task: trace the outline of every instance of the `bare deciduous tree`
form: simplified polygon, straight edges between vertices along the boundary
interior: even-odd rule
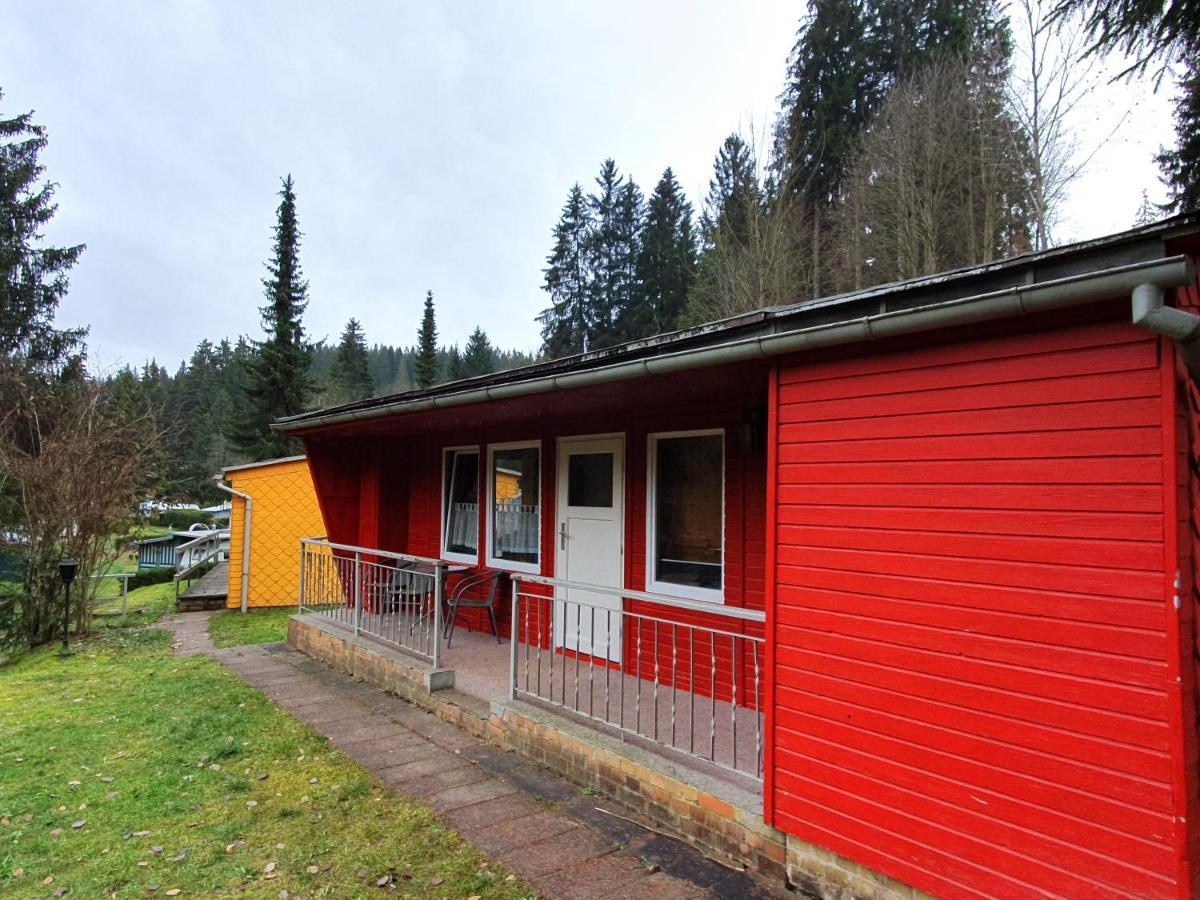
[[[771,184],[763,185],[762,173],[754,162],[753,188],[731,194],[725,201],[738,207],[719,210],[706,207],[702,221],[704,248],[697,277],[690,291],[681,324],[691,326],[770,306],[795,303],[813,296],[815,259],[811,249],[813,226],[801,195],[774,189]],[[745,145],[750,160],[763,159],[757,150],[766,142],[750,127],[750,140]]]
[[[759,308],[798,302],[811,296],[811,273],[808,256],[803,252],[810,234],[810,228],[799,204],[783,197],[773,197],[749,210],[745,218],[745,233],[738,238],[726,233],[718,233],[701,262],[699,276],[690,293],[683,320],[689,326],[728,317]]]
[[[30,645],[49,641],[61,627],[63,594],[57,566],[65,556],[78,560],[80,574],[72,605],[74,627],[81,633],[89,629],[95,582],[85,577],[107,568],[128,540],[136,520],[137,503],[155,481],[160,441],[151,415],[118,402],[102,384],[75,373],[47,379],[6,361],[0,369],[0,521],[18,537],[25,565],[24,589],[28,598],[22,611],[22,632]]]
[[[1015,5],[1017,33],[1016,52],[1018,60],[1009,87],[1010,107],[1027,141],[1031,164],[1029,199],[1034,225],[1034,249],[1047,249],[1052,243],[1056,214],[1072,183],[1077,180],[1106,141],[1101,141],[1089,149],[1081,147],[1073,123],[1084,102],[1104,79],[1099,57],[1087,55],[1088,41],[1080,15],[1065,12],[1052,19],[1052,4],[1036,0],[1018,0]],[[1129,115],[1127,109],[1118,118],[1108,136],[1117,130]]]
[[[846,285],[859,286],[902,280],[967,265],[979,264],[1028,249],[1029,223],[1027,208],[1028,156],[1022,149],[1021,129],[1005,111],[999,74],[985,64],[946,60],[932,63],[890,92],[865,136],[848,176],[838,232],[845,267],[840,279]]]

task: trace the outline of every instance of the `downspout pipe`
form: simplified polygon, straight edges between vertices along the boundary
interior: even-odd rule
[[[233,488],[218,479],[213,479],[217,488],[243,500],[245,507],[242,557],[240,579],[240,608],[242,613],[247,613],[250,560],[251,532],[253,505],[253,498],[249,495]]]
[[[1189,374],[1193,380],[1200,381],[1200,316],[1166,305],[1164,287],[1152,284],[1141,284],[1134,288],[1132,295],[1132,324],[1169,338],[1176,343]]]

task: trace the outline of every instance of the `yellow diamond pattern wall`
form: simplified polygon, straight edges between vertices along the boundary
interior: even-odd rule
[[[252,467],[240,468],[227,472],[227,480],[233,488],[254,498],[251,520],[249,584],[247,599],[247,607],[295,606],[298,599],[300,538],[324,535],[324,525],[307,461],[302,458],[298,460],[269,461]],[[245,522],[245,502],[234,497],[231,518],[229,581],[227,605],[232,608],[240,607],[242,562]]]

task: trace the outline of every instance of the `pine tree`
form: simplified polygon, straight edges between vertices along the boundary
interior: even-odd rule
[[[588,347],[588,308],[592,290],[592,278],[587,255],[592,224],[588,204],[580,186],[577,182],[571,189],[559,220],[554,229],[554,247],[547,260],[543,288],[550,295],[551,305],[537,317],[542,327],[543,354],[552,359],[584,352]]]
[[[635,339],[641,335],[627,328],[631,319],[636,320],[640,315],[639,308],[643,303],[644,298],[638,278],[638,263],[641,253],[641,243],[645,212],[644,197],[639,187],[630,178],[624,185],[619,195],[616,218],[617,258],[621,279],[611,304],[612,329],[608,336],[598,336],[596,346],[607,346]]]
[[[594,273],[586,318],[589,349],[598,349],[618,343],[622,339],[616,324],[624,309],[632,302],[637,254],[637,239],[641,216],[642,193],[632,181],[626,182],[619,172],[612,158],[605,160],[596,181],[598,192],[589,197],[589,204],[595,225],[587,244],[590,270]]]
[[[462,356],[462,377],[467,378],[490,374],[495,371],[496,363],[494,350],[485,332],[478,325],[470,336]]]
[[[782,191],[794,197],[802,197],[814,205],[828,206],[837,199],[840,183],[863,128],[884,90],[872,59],[872,12],[862,0],[811,0],[789,60],[787,82],[782,97],[782,109],[775,139],[775,166]]]
[[[457,381],[466,378],[463,355],[457,345],[451,345],[445,352],[445,381]]]
[[[1088,54],[1119,52],[1124,56],[1133,58],[1133,62],[1121,75],[1156,67],[1160,75],[1171,62],[1195,60],[1200,48],[1200,11],[1193,0],[1155,0],[1151,2],[1132,0],[1057,0],[1049,22],[1062,21],[1078,14],[1083,17],[1085,33],[1091,43],[1087,50]]]
[[[436,384],[438,373],[437,334],[432,291],[429,290],[426,297],[421,325],[418,334],[418,343],[414,368],[414,380],[417,388],[429,388]]]
[[[1178,212],[1200,209],[1200,40],[1195,52],[1190,55],[1187,69],[1178,82],[1179,93],[1174,101],[1175,147],[1160,153],[1156,158],[1171,195],[1165,208],[1169,211]]]
[[[693,211],[671,169],[666,168],[647,204],[636,265],[636,300],[624,310],[619,324],[624,340],[639,339],[676,329],[686,304],[687,296],[696,277],[697,259],[696,237],[692,219]]]
[[[714,176],[710,182],[701,223],[702,233],[707,244],[711,245],[717,232],[722,232],[738,243],[745,243],[748,239],[749,226],[755,207],[763,202],[763,196],[757,173],[757,164],[751,149],[737,133],[726,138],[714,161]]]
[[[330,373],[329,398],[333,403],[349,403],[368,398],[373,394],[374,387],[368,365],[368,354],[364,336],[360,323],[354,318],[350,318],[342,334]]]
[[[37,183],[44,171],[38,157],[48,144],[45,128],[34,123],[31,112],[0,120],[0,360],[15,357],[43,370],[59,368],[83,340],[85,329],[57,330],[53,324],[55,312],[68,287],[68,274],[83,252],[85,246],[51,247],[42,245],[42,232],[56,211],[53,182]]]
[[[268,275],[263,281],[268,303],[260,309],[266,340],[254,344],[255,353],[248,362],[246,391],[249,402],[242,418],[231,435],[243,453],[255,458],[291,455],[299,449],[299,441],[270,429],[272,421],[304,412],[314,388],[309,372],[311,349],[305,339],[301,318],[307,304],[307,284],[303,279],[299,259],[300,232],[297,223],[294,184],[289,174],[282,182],[272,258],[267,265]]]
[[[1150,200],[1148,191],[1142,190],[1139,206],[1134,217],[1133,224],[1135,227],[1147,225],[1153,223],[1160,217],[1159,208]]]

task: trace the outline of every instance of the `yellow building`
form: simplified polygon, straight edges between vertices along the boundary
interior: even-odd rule
[[[243,603],[243,578],[245,574],[245,604],[247,608],[296,605],[298,599],[300,538],[324,535],[324,525],[306,458],[299,456],[228,467],[221,474],[234,491],[230,530],[229,573],[227,606],[239,609]],[[249,566],[243,569],[244,549],[246,545],[247,517],[249,521]]]

